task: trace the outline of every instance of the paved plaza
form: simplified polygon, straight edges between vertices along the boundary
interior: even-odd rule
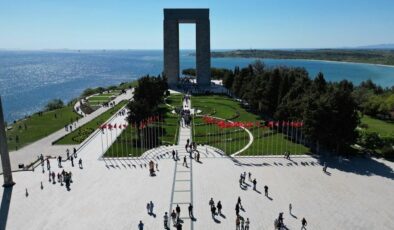
[[[351,164],[347,160],[335,159],[328,161],[328,174],[322,172],[321,160],[310,156],[295,156],[288,160],[278,156],[252,157],[225,157],[213,149],[200,146],[201,163],[187,157],[188,167],[182,165],[184,155],[190,156],[184,149],[186,139],[190,137],[190,128],[184,126],[180,131],[179,145],[163,147],[147,152],[141,158],[102,159],[102,135],[112,136],[100,133],[92,137],[88,144],[78,152],[78,158],[83,159],[83,168],[72,167],[70,161],[63,162],[63,168],[58,168],[56,160],[51,159],[51,170],[57,173],[63,170],[72,171],[73,182],[69,191],[58,183],[54,184],[48,180],[48,171],[40,166],[33,172],[19,172],[13,174],[16,185],[6,190],[0,188],[1,203],[0,230],[6,225],[8,229],[137,229],[140,220],[145,224],[145,229],[152,230],[163,229],[163,215],[180,204],[183,229],[207,230],[214,229],[235,229],[235,207],[238,196],[242,199],[242,208],[240,215],[251,220],[250,229],[274,229],[274,221],[280,212],[284,212],[284,222],[288,229],[300,229],[303,216],[308,222],[307,229],[394,229],[394,198],[392,194],[394,190],[394,163],[383,160],[360,158],[352,159]],[[252,178],[257,180],[257,191],[254,191],[248,178],[244,190],[239,187],[239,177],[242,172],[251,172]],[[210,197],[217,203],[220,199],[223,206],[222,215],[212,218],[209,205]],[[149,160],[154,160],[159,169],[154,177],[149,176],[148,165]],[[188,202],[194,205],[194,222],[189,218],[187,210]],[[180,161],[174,161],[168,152],[174,149],[178,150]],[[154,215],[148,215],[146,206],[151,200],[154,204]],[[120,124],[125,122],[125,116],[115,116],[111,122]],[[264,184],[270,188],[268,198],[264,194]],[[289,213],[289,202],[293,207],[291,216]],[[112,130],[113,141],[116,135]]]

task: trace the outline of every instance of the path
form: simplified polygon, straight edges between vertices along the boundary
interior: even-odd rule
[[[169,212],[170,213],[179,205],[181,212],[180,218],[183,222],[183,229],[193,229],[193,222],[189,216],[188,210],[189,204],[193,204],[193,192],[192,175],[193,159],[189,157],[189,154],[184,147],[189,139],[190,143],[192,141],[191,136],[191,128],[188,126],[184,126],[183,127],[181,123],[179,134],[179,139],[177,148],[179,159],[175,161],[173,184],[172,188],[171,201]],[[187,102],[189,103],[183,102],[183,109],[190,109],[190,100]],[[184,165],[184,157],[186,157],[187,166]],[[170,225],[172,224],[170,221]]]
[[[16,151],[10,151],[10,157],[12,170],[18,170],[18,164],[22,163],[27,165],[36,160],[38,155],[43,154],[44,156],[51,155],[57,155],[65,154],[66,149],[76,147],[79,145],[52,145],[52,142],[64,136],[70,132],[66,132],[64,128],[63,128],[47,136]],[[111,108],[108,107],[102,107],[93,112],[93,113],[82,118],[77,122],[77,128],[89,122]],[[127,100],[131,99],[133,94],[133,90],[127,90],[125,94],[120,95],[113,100],[116,104],[123,100]]]

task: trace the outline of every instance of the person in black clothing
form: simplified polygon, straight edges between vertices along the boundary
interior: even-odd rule
[[[188,209],[189,213],[189,217],[192,218],[193,218],[193,207],[191,203],[190,202]]]
[[[257,182],[256,179],[253,179],[253,183],[252,181],[253,185],[253,190],[256,190],[256,186]]]
[[[74,158],[77,158],[77,152],[76,148],[73,148],[73,152]]]
[[[178,230],[182,230],[182,225],[183,224],[179,223],[176,225],[176,229]]]
[[[74,167],[74,159],[72,155],[70,158],[70,159],[72,167]]]
[[[178,204],[177,203],[176,209],[177,217],[178,221],[180,218],[180,214],[181,210]]]
[[[268,186],[266,185],[264,186],[265,196],[269,197],[268,196]]]
[[[300,229],[306,229],[306,227],[305,227],[307,224],[307,222],[305,218],[303,218],[302,221],[302,228]]]
[[[175,161],[175,150],[172,150],[172,156]]]
[[[211,207],[212,218],[215,218],[216,212],[216,207],[214,206]]]
[[[236,216],[240,215],[239,214],[240,208],[237,202],[235,209],[236,213]]]
[[[221,201],[218,201],[217,206],[219,216],[220,215],[222,215],[221,210],[222,210],[222,206]]]
[[[242,208],[241,199],[242,198],[238,197],[237,204],[238,204],[240,208]]]

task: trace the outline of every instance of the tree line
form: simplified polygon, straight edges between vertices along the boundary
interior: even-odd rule
[[[223,84],[228,89],[237,97],[246,102],[251,110],[265,119],[270,119],[283,121],[296,120],[301,120],[305,123],[302,129],[305,136],[313,146],[320,146],[326,149],[340,153],[349,151],[349,147],[356,142],[358,135],[356,128],[360,122],[360,117],[358,111],[358,105],[353,96],[354,88],[353,84],[347,80],[343,80],[339,82],[327,82],[324,77],[323,73],[319,73],[314,79],[310,78],[307,71],[303,68],[278,67],[272,68],[268,68],[261,61],[257,61],[244,68],[237,67],[232,71],[226,72],[223,78]]]

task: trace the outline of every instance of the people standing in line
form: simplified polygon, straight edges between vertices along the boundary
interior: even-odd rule
[[[190,218],[193,218],[193,205],[190,203],[188,207],[189,215]]]
[[[257,190],[256,189],[257,182],[256,179],[253,179],[252,184],[253,182],[253,190]]]
[[[306,219],[304,217],[301,222],[302,222],[302,228],[300,229],[306,229],[307,223]]]
[[[265,196],[268,197],[268,186],[266,185],[264,186]]]
[[[163,218],[164,220],[164,227],[165,229],[169,229],[168,224],[168,214],[166,211],[165,214]]]
[[[248,217],[245,223],[245,230],[249,230],[250,222]]]
[[[139,230],[143,230],[144,229],[144,225],[142,221],[140,219],[140,221],[138,225]]]
[[[217,206],[218,211],[218,215],[222,215],[221,209],[222,211],[222,206],[221,201],[218,201]]]

